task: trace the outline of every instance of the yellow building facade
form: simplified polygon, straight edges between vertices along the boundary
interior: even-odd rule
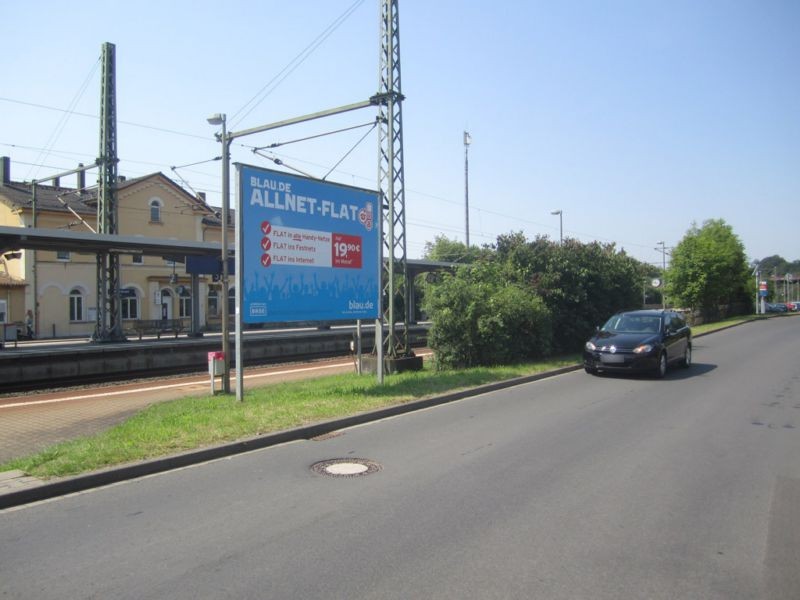
[[[91,336],[95,330],[97,310],[97,260],[95,255],[61,251],[23,250],[0,256],[0,322],[24,324],[28,310],[33,318],[33,330],[36,337],[45,338]],[[205,203],[204,198],[192,195],[160,172],[138,178],[119,181],[116,190],[119,236],[192,241],[220,241],[221,222],[214,210]],[[89,232],[96,230],[97,216],[96,187],[86,188],[83,174],[77,174],[74,188],[59,184],[32,186],[30,182],[15,182],[11,176],[11,160],[3,156],[0,160],[0,225]],[[192,316],[191,282],[182,262],[173,262],[168,259],[137,254],[120,254],[120,306],[123,330],[131,332],[137,321],[156,319],[183,319],[188,324]],[[200,328],[219,329],[222,289],[208,276],[200,276],[198,298]]]

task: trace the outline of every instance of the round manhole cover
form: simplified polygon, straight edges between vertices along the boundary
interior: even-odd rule
[[[356,477],[370,474],[381,470],[381,465],[371,460],[358,458],[343,458],[341,459],[332,459],[318,462],[311,466],[311,470],[318,474],[333,477]]]

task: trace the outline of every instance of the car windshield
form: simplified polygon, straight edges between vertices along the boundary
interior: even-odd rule
[[[603,331],[622,333],[659,333],[661,320],[659,316],[649,316],[622,314],[620,315],[615,315],[608,320],[602,328]]]

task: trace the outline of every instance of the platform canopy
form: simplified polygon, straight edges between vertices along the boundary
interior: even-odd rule
[[[183,262],[185,256],[219,256],[221,251],[220,242],[196,242],[136,236],[125,236],[67,231],[56,229],[30,228],[0,226],[0,255],[23,249],[61,251],[90,254],[110,252],[122,254],[159,256],[178,262]],[[233,253],[233,245],[229,250]]]

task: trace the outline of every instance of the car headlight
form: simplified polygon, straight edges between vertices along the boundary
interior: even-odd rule
[[[587,341],[585,345],[585,349],[588,351],[593,351],[597,348],[596,347],[591,341]]]
[[[653,345],[649,344],[644,344],[634,348],[633,352],[636,354],[645,354],[651,352],[653,349]]]

